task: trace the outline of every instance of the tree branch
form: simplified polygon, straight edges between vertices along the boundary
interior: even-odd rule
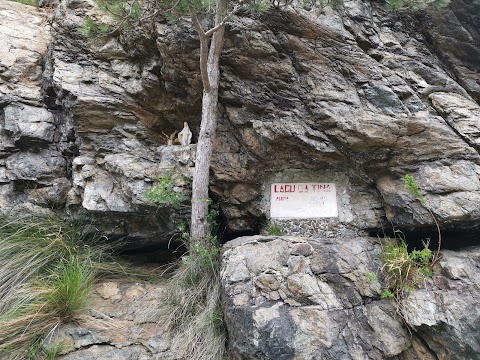
[[[226,22],[228,18],[229,17],[235,14],[240,8],[240,6],[235,6],[236,7],[226,15],[225,16],[222,21],[213,28],[209,29],[205,34],[208,38],[210,36],[222,27],[225,26]]]
[[[217,0],[215,20],[215,27],[211,29],[214,35],[212,39],[212,43],[209,50],[209,66],[212,66],[214,68],[218,68],[219,64],[219,59],[220,57],[224,39],[225,22],[228,17],[239,9],[236,7],[229,13],[227,13],[227,0]]]
[[[110,35],[114,34],[122,28],[124,23],[131,17],[133,11],[133,7],[134,7],[137,1],[138,0],[134,0],[127,14],[123,16],[123,17],[121,20],[114,29],[109,32]],[[115,14],[107,8],[108,11],[115,16]]]
[[[200,44],[200,69],[203,86],[206,92],[210,92],[211,88],[207,69],[208,49],[208,39],[204,30],[198,19],[194,10],[191,11],[191,16],[193,24],[199,36]]]
[[[223,26],[225,25],[225,21],[222,21],[222,22],[213,28],[212,28],[206,32],[205,31],[205,36],[208,37],[212,35],[212,34],[218,30]]]

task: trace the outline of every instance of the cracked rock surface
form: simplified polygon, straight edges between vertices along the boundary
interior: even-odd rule
[[[136,283],[125,279],[121,280],[106,281],[95,285],[94,290],[89,302],[90,314],[83,317],[79,324],[72,323],[61,326],[54,334],[47,346],[61,344],[61,355],[58,359],[71,360],[108,360],[112,359],[125,360],[129,359],[146,360],[154,359],[171,360],[180,359],[170,347],[170,338],[158,324],[156,319],[147,317],[149,307],[154,307],[159,295],[163,290],[163,284]]]
[[[379,280],[368,279],[368,272],[378,272],[379,266],[378,258],[381,248],[369,238],[337,239],[257,236],[239,238],[226,243],[223,253],[222,282],[224,287],[225,316],[229,331],[230,343],[236,359],[438,359],[475,359],[479,352],[480,313],[478,308],[479,290],[479,247],[463,252],[446,251],[436,268],[437,275],[403,301],[401,311],[410,329],[406,328],[394,301],[379,299],[383,290],[379,273]]]
[[[268,214],[271,182],[336,182],[338,191],[339,217],[332,222],[311,224],[311,232],[322,235],[376,230],[389,226],[390,220],[411,230],[435,227],[429,212],[404,190],[401,178],[410,173],[418,179],[429,208],[445,228],[475,230],[480,219],[480,189],[478,59],[480,38],[478,24],[480,8],[478,0],[454,0],[449,9],[409,15],[390,13],[381,3],[348,0],[340,10],[285,8],[252,18],[238,16],[227,26],[221,64],[219,120],[212,165],[211,194],[221,205],[227,231],[231,236],[248,231],[258,231]],[[198,38],[189,24],[181,21],[173,26],[164,21],[113,36],[85,39],[78,31],[86,16],[102,21],[110,21],[92,0],[64,0],[52,9],[37,9],[8,1],[0,3],[0,204],[3,211],[47,213],[53,209],[90,222],[110,237],[127,239],[131,248],[168,244],[174,227],[165,226],[165,219],[172,220],[172,214],[154,215],[155,206],[144,197],[158,176],[175,167],[186,177],[191,176],[196,147],[167,146],[165,136],[181,129],[185,121],[189,123],[195,144],[199,127],[202,89],[198,69]],[[292,233],[301,234],[302,230],[292,228]]]

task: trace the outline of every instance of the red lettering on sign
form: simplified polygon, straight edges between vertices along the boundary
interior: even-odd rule
[[[292,192],[292,193],[296,191],[296,185],[287,185],[289,184],[284,185],[280,185],[278,188],[276,184],[275,183],[273,190],[274,193],[281,193]]]
[[[305,192],[306,194],[308,191],[308,185],[299,185],[298,187],[298,191],[301,193]]]

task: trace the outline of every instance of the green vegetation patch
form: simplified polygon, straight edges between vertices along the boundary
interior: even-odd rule
[[[398,300],[407,296],[417,287],[424,282],[426,278],[434,275],[431,269],[431,263],[433,255],[432,251],[426,247],[421,250],[415,250],[409,253],[407,247],[406,241],[402,238],[399,242],[384,243],[381,258],[383,264],[381,269],[388,287],[382,294],[382,298],[394,298]]]
[[[0,356],[7,354],[10,359],[39,359],[52,357],[52,350],[43,349],[43,342],[47,334],[51,334],[59,325],[67,321],[78,319],[87,310],[87,300],[95,278],[102,274],[120,272],[118,264],[106,252],[107,248],[87,241],[80,224],[53,219],[41,219],[23,218],[19,219],[1,218],[0,223],[0,294]]]
[[[11,1],[19,3],[26,5],[38,7],[39,3],[39,0],[9,0]]]
[[[161,208],[169,207],[177,209],[187,200],[187,197],[183,191],[179,187],[176,182],[174,178],[174,173],[171,171],[167,171],[164,176],[159,177],[157,182],[154,186],[146,195],[147,198],[158,205]]]

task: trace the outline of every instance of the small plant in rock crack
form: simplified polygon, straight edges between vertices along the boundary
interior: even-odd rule
[[[267,230],[267,234],[273,236],[282,236],[284,233],[283,229],[278,223],[271,221],[273,222],[270,222]]]
[[[409,253],[407,247],[405,240],[402,233],[398,231],[396,233],[398,242],[387,242],[382,245],[383,249],[381,257],[383,263],[381,270],[385,278],[387,285],[387,289],[382,294],[382,298],[394,298],[399,300],[407,296],[419,285],[424,282],[426,278],[433,275],[431,268],[432,252],[427,245],[421,250],[415,250]]]
[[[367,279],[367,280],[371,282],[378,281],[378,277],[376,273],[370,271],[365,274],[365,275]]]
[[[438,222],[432,211],[426,206],[426,201],[421,193],[420,188],[414,176],[410,175],[405,175],[403,179],[406,189],[410,190],[410,191],[419,201],[427,210],[432,218],[435,224],[437,229],[438,239],[438,247],[436,253],[434,253],[431,259],[432,266],[437,262],[440,257],[440,253],[442,241],[441,230]]]
[[[431,210],[426,207],[426,201],[415,178],[411,175],[405,175],[403,179],[405,186],[419,201],[429,212],[437,226],[439,246],[437,252],[433,253],[429,248],[429,240],[423,242],[423,249],[419,250],[415,249],[411,252],[408,252],[407,243],[404,234],[398,230],[395,231],[395,241],[386,242],[382,244],[383,251],[381,255],[382,265],[381,270],[385,278],[387,284],[387,288],[381,295],[381,299],[394,299],[398,301],[407,296],[427,278],[434,275],[432,268],[436,261],[438,260],[441,243],[441,232],[437,221]]]

